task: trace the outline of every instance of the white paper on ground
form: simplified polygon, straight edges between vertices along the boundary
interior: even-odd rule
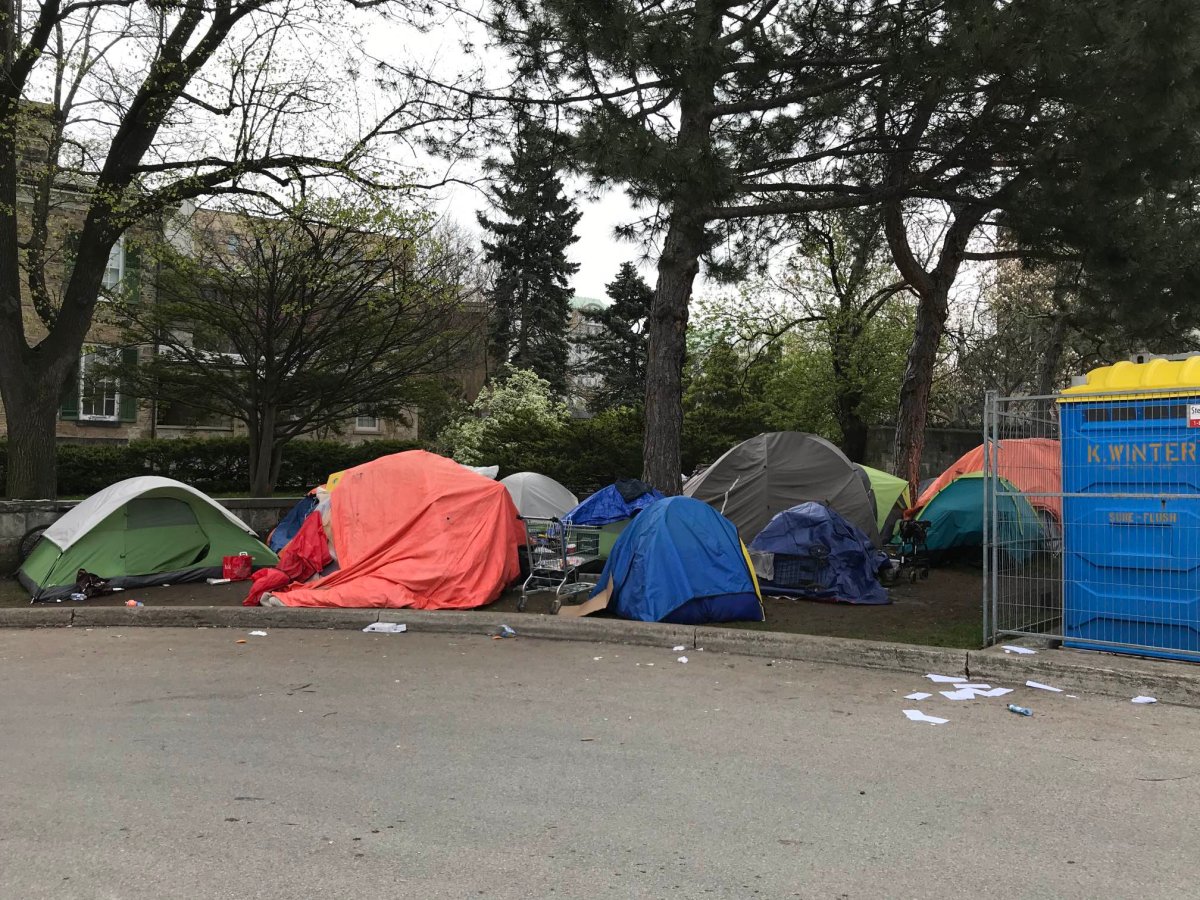
[[[680,652],[686,649],[684,645],[677,645],[672,648],[674,652]]]
[[[392,623],[376,622],[370,624],[362,630],[363,632],[372,633],[404,633],[407,629],[407,625],[403,623]]]
[[[1029,648],[1016,645],[1002,645],[1002,649],[1006,652],[1010,653],[1014,653],[1022,655],[1035,655],[1037,651]]]
[[[940,691],[939,693],[946,698],[953,701],[971,700],[977,696],[976,691],[969,689],[964,690],[948,691]]]
[[[1137,704],[1152,704],[1157,702],[1156,698],[1148,696],[1139,695],[1131,700],[1132,703]]]
[[[681,656],[676,660],[680,663],[685,663],[685,665],[689,661],[687,656]]]
[[[927,715],[918,710],[912,709],[907,709],[902,711],[910,721],[930,723],[931,724],[946,724],[948,719]]]
[[[923,700],[932,696],[932,694],[924,692],[915,692],[905,696],[905,699],[916,700]]]
[[[984,691],[978,691],[976,695],[983,697],[999,697],[1013,692],[1013,689],[1000,687],[999,687]]]
[[[259,630],[248,632],[252,636],[267,636],[267,632]]]
[[[1025,686],[1032,688],[1060,693],[1064,690],[1034,681],[1027,681]]]
[[[959,683],[954,683],[954,688],[957,690],[969,689],[979,691],[991,690],[991,685],[987,684]]]
[[[953,683],[962,682],[963,680],[961,676],[948,676],[937,674],[927,674],[925,677],[935,683]]]

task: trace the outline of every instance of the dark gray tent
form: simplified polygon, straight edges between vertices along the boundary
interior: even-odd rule
[[[876,518],[875,504],[866,475],[835,446],[819,436],[800,432],[776,432],[761,434],[734,447],[703,472],[689,480],[684,488],[684,494],[702,500],[718,510],[736,525],[744,541],[750,543],[776,514],[805,502],[816,501],[834,510],[869,536],[878,547],[881,543]]]

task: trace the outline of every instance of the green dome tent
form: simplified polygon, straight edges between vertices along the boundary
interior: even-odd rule
[[[17,574],[22,584],[33,593],[34,600],[52,600],[70,596],[80,568],[109,581],[113,587],[132,588],[220,577],[224,555],[250,554],[255,567],[275,565],[279,560],[240,519],[196,489],[171,479],[146,475],[116,483],[86,499],[46,529]]]
[[[946,553],[957,549],[982,548],[984,541],[984,493],[987,482],[982,473],[975,472],[957,477],[931,498],[918,514],[917,519],[931,522],[927,537],[927,549],[934,553]],[[1016,561],[1023,561],[1044,542],[1045,531],[1041,518],[1023,494],[1005,479],[999,478],[1000,492],[988,501],[995,504],[997,527],[997,546]]]
[[[859,466],[869,479],[876,504],[876,520],[881,533],[885,530],[886,524],[896,506],[902,511],[910,506],[908,483],[903,479],[880,470],[861,464]]]

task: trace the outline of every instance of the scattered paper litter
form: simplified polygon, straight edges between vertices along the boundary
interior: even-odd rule
[[[1139,695],[1131,700],[1132,703],[1137,704],[1152,704],[1157,702],[1157,699],[1149,696]]]
[[[263,637],[268,636],[266,631],[256,630],[248,633],[252,636],[261,636]]]
[[[603,657],[601,656],[595,656],[597,657],[593,657],[593,661],[599,661],[603,659]]]
[[[1013,692],[1012,688],[997,687],[989,690],[977,692],[977,696],[986,697],[999,697]]]
[[[937,674],[927,674],[925,677],[935,683],[948,683],[952,684],[964,681],[961,676],[948,676]]]
[[[955,683],[953,687],[957,690],[969,689],[979,691],[991,690],[991,685],[987,684]]]
[[[1033,681],[1027,681],[1026,686],[1031,688],[1060,693],[1064,690],[1059,688]]]
[[[680,652],[685,650],[685,645],[677,645],[672,648],[674,652]]]
[[[912,709],[907,709],[902,711],[910,721],[934,724],[945,724],[949,721],[948,719],[927,715],[918,710]]]
[[[977,696],[976,691],[969,689],[964,690],[944,691],[939,692],[942,696],[950,700],[955,701],[971,700]]]
[[[678,657],[677,662],[686,664],[689,661],[687,656],[682,656]]]
[[[374,622],[364,628],[362,632],[371,633],[404,633],[407,629],[407,625],[403,623],[396,623]]]
[[[1036,655],[1037,651],[1026,647],[1015,645],[1002,645],[1002,649],[1007,653],[1014,653],[1022,655]]]
[[[230,583],[232,579],[224,578],[206,578],[206,583],[210,585],[217,585]]]
[[[924,692],[916,692],[906,695],[904,699],[915,700],[923,700],[932,696],[932,694]]]

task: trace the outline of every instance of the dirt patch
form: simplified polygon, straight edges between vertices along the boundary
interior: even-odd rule
[[[892,603],[884,606],[859,606],[815,602],[786,598],[765,598],[766,622],[734,624],[730,627],[953,647],[976,648],[982,644],[981,573],[975,568],[964,566],[933,569],[928,580],[912,585],[904,583],[891,588]],[[239,606],[249,590],[247,584],[208,585],[203,583],[175,585],[128,591],[80,603],[64,602],[61,606],[119,606],[129,599],[140,600],[148,606]],[[29,594],[13,579],[0,580],[0,608],[29,605]],[[516,613],[519,591],[509,591],[487,609],[494,611]],[[551,598],[549,594],[531,595],[525,614],[549,613]]]

